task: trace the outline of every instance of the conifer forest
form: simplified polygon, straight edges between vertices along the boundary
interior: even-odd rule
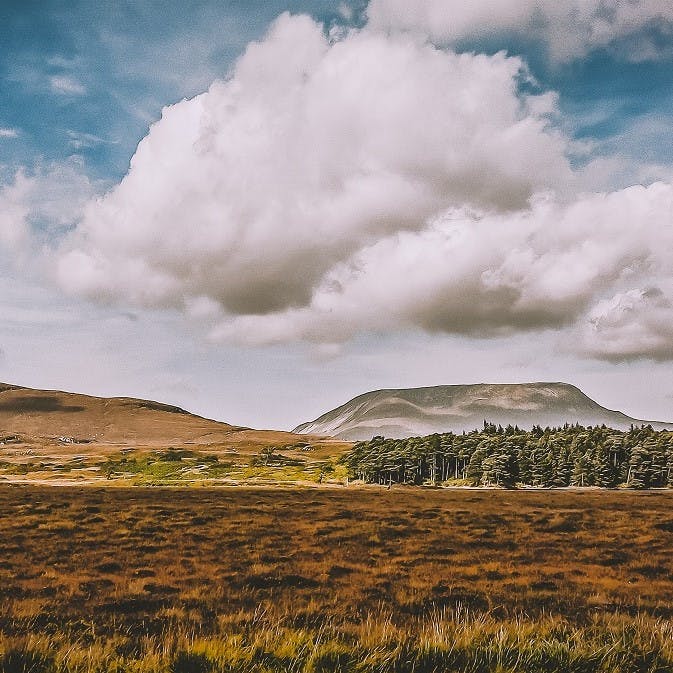
[[[648,425],[622,431],[605,427],[585,427],[577,425],[567,425],[561,428],[542,428],[536,425],[529,431],[511,425],[504,428],[484,421],[483,429],[461,434],[446,433],[405,439],[387,439],[379,435],[370,441],[358,442],[342,460],[351,478],[378,484],[499,486],[507,488],[524,487],[552,488],[593,486],[607,488],[626,487],[634,489],[662,488],[673,487],[673,431],[656,431]]]

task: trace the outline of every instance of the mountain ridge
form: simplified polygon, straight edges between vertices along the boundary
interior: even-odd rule
[[[377,435],[398,438],[431,434],[438,432],[456,432],[469,431],[481,427],[484,421],[504,425],[510,424],[522,427],[543,426],[560,426],[566,423],[578,423],[584,425],[608,425],[622,430],[632,425],[650,424],[657,429],[673,428],[673,423],[640,420],[602,406],[589,397],[576,386],[562,382],[533,382],[510,384],[459,384],[400,389],[379,389],[362,394],[311,421],[298,425],[292,432],[328,435],[351,441],[365,440]]]

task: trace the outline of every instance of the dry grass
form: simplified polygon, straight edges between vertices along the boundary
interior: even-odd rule
[[[329,460],[343,454],[352,444],[327,438],[298,435],[289,432],[243,428],[199,417],[160,403],[126,398],[100,398],[56,391],[44,391],[0,385],[0,481],[54,481],[61,484],[106,480],[109,475],[99,468],[107,461],[119,461],[126,457],[150,457],[169,448],[191,451],[195,457],[216,456],[224,463],[234,463],[245,468],[262,451],[271,447],[282,448],[286,457],[312,463]],[[185,473],[181,481],[199,481],[199,475]],[[308,443],[311,452],[303,450]],[[285,475],[280,474],[280,481],[286,480]]]
[[[672,632],[673,602],[673,492],[534,492],[347,489],[84,489],[4,486],[0,490],[0,671],[233,671],[658,671],[673,670]]]
[[[60,443],[56,440],[22,438],[0,446],[0,482],[13,483],[67,485],[99,484],[108,486],[236,484],[242,482],[271,485],[278,484],[316,483],[328,480],[340,481],[334,473],[335,460],[352,445],[336,440],[296,435],[272,431],[240,430],[231,432],[226,444],[214,439],[209,445],[190,442],[176,443],[170,446],[125,445],[88,443],[84,446]],[[270,450],[274,452],[270,459],[264,454]]]

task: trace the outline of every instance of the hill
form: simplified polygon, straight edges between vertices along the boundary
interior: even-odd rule
[[[293,432],[327,435],[351,441],[368,440],[378,435],[394,438],[400,438],[446,432],[462,432],[482,427],[484,420],[504,426],[511,423],[525,429],[537,425],[553,427],[577,423],[586,426],[605,425],[617,429],[627,429],[631,424],[640,425],[650,422],[632,418],[623,413],[607,409],[590,398],[575,386],[565,383],[526,383],[522,384],[492,384],[450,385],[420,388],[379,390],[363,394],[310,422],[299,425]],[[654,429],[672,428],[673,424],[651,422]]]
[[[114,447],[128,445],[145,448],[165,448],[169,446],[189,446],[206,449],[224,447],[253,452],[269,446],[284,446],[306,442],[307,438],[287,432],[268,430],[256,430],[207,419],[190,413],[178,407],[147,400],[122,397],[104,398],[60,391],[40,390],[0,383],[0,443],[11,438],[40,446],[58,445],[62,448],[69,445],[76,446],[79,453],[86,452],[85,445]]]
[[[295,434],[283,431],[250,429],[197,416],[181,408],[153,401],[124,397],[104,398],[60,391],[31,389],[14,385],[0,384],[0,482],[57,485],[183,485],[272,485],[295,483],[320,483],[329,476],[333,459],[352,446],[341,440]]]
[[[120,443],[139,442],[149,445],[157,443],[195,441],[211,441],[216,438],[222,438],[240,428],[195,416],[180,408],[151,401],[128,398],[103,398],[59,391],[36,390],[0,383],[0,428],[4,434],[14,433],[36,438],[69,438],[75,443]]]

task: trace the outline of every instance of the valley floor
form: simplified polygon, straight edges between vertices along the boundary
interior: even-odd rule
[[[2,485],[0,489],[0,672],[161,671],[183,672],[236,671],[530,671],[669,671],[673,663],[673,492],[368,489],[273,489],[85,488]]]

